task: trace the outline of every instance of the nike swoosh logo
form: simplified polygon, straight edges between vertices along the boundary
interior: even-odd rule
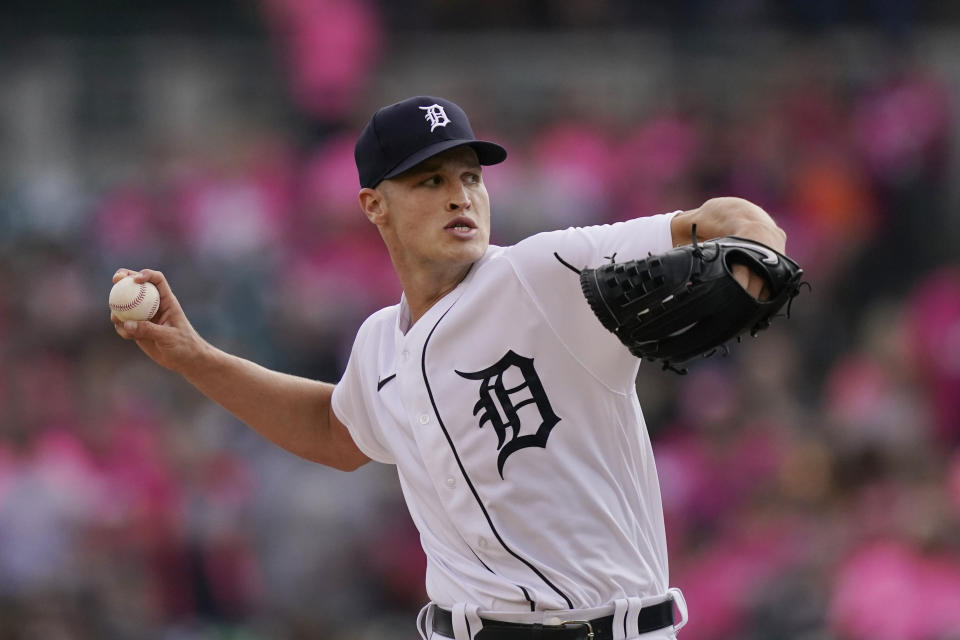
[[[762,253],[765,257],[761,260],[768,264],[775,265],[779,263],[779,257],[777,253],[772,250],[758,244],[757,245],[727,240],[723,242],[724,245],[729,246],[736,246]]]
[[[379,392],[382,388],[384,386],[389,382],[396,377],[396,373],[393,374],[377,381],[377,391]]]

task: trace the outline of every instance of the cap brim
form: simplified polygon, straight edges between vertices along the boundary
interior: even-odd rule
[[[381,180],[395,177],[411,169],[420,163],[435,155],[452,148],[467,145],[474,149],[481,165],[493,165],[504,161],[507,156],[507,151],[499,145],[491,142],[467,139],[456,139],[454,140],[446,140],[426,147],[413,154],[383,176]]]

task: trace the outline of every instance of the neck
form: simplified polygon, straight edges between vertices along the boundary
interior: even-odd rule
[[[462,267],[452,268],[441,273],[421,271],[403,273],[398,269],[398,275],[410,310],[411,320],[411,326],[421,317],[436,303],[463,281],[473,265],[471,264]]]

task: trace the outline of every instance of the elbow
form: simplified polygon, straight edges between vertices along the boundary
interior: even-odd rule
[[[718,225],[718,235],[730,235],[748,238],[762,242],[782,251],[786,242],[786,233],[763,208],[743,198],[730,196],[726,196],[709,199],[705,202],[702,208],[705,214],[712,217]]]
[[[745,223],[752,223],[772,222],[770,216],[759,206],[743,198],[732,196],[723,196],[709,199],[701,206],[704,212],[722,219]]]
[[[358,458],[342,459],[328,465],[342,472],[351,472],[358,469],[369,461],[368,457],[363,459]]]
[[[370,458],[364,454],[350,441],[349,446],[336,446],[328,448],[322,453],[306,458],[313,462],[327,466],[345,472],[351,472],[356,470],[370,461]]]
[[[358,459],[343,457],[336,457],[329,455],[310,455],[296,454],[300,457],[310,462],[328,467],[340,471],[351,472],[356,470],[365,464],[368,460]]]

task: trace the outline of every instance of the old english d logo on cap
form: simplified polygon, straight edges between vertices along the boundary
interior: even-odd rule
[[[437,126],[445,126],[450,123],[450,121],[446,114],[444,108],[440,105],[434,104],[427,107],[420,107],[420,109],[426,111],[425,119],[430,123],[430,129],[431,133]]]
[[[495,143],[477,140],[466,115],[460,107],[451,101],[431,96],[417,96],[382,108],[376,112],[362,131],[355,146],[355,158],[361,187],[374,187],[383,180],[397,176],[430,157],[456,146],[469,145],[474,149],[482,166],[496,164],[506,159],[506,150]]]

